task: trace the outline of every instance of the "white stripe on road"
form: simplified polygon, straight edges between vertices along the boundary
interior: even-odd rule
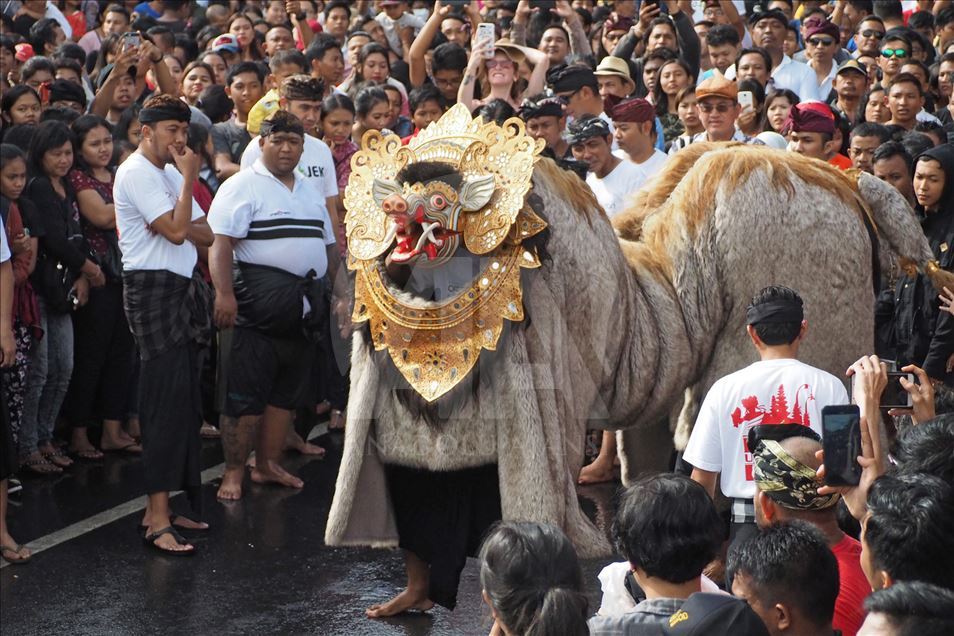
[[[131,514],[144,510],[146,505],[147,497],[141,496],[134,499],[80,521],[30,542],[27,544],[32,556],[99,528]],[[203,485],[220,478],[224,474],[225,462],[207,469],[201,472],[201,481]],[[315,426],[308,438],[308,442],[327,432],[327,423],[322,423]],[[0,560],[0,569],[10,566],[5,560]],[[182,491],[178,491],[169,495],[174,496]]]

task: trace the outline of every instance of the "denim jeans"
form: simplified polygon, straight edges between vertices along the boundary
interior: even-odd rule
[[[45,335],[35,343],[30,354],[27,387],[20,430],[19,449],[21,457],[31,454],[41,445],[51,441],[55,423],[68,388],[73,366],[73,329],[71,315],[50,313],[43,298],[39,297],[41,326]]]

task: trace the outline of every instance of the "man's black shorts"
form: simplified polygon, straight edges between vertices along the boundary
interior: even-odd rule
[[[266,405],[288,410],[314,406],[316,402],[316,389],[315,364],[318,346],[302,338],[283,339],[269,336],[253,329],[237,327],[234,330],[227,372],[227,391],[225,403],[225,414],[232,417],[263,414]]]

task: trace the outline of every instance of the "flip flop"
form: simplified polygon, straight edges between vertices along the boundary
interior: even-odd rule
[[[206,534],[211,531],[211,526],[204,528],[193,528],[180,525],[174,522],[181,517],[172,513],[169,518],[172,525],[176,530],[187,533]],[[140,524],[138,528],[140,536],[144,535],[148,526]],[[181,518],[197,523],[199,523],[185,517]]]
[[[131,450],[135,447],[140,445],[138,444],[140,443],[134,442],[118,448],[110,449],[103,449],[103,452],[112,453],[119,453],[133,455],[137,455],[137,456],[142,454],[141,448],[138,450]]]
[[[55,447],[53,451],[47,452],[40,451],[41,454],[52,464],[60,468],[67,468],[73,464],[73,462],[61,448]],[[62,458],[70,463],[63,464],[57,461],[56,458]]]
[[[19,466],[36,475],[42,476],[57,475],[62,474],[63,470],[62,468],[54,464],[41,455],[40,458],[21,460]]]
[[[102,460],[105,456],[101,451],[95,448],[88,448],[90,449],[76,450],[71,450],[70,453],[78,459],[86,461],[95,461]]]
[[[181,557],[194,556],[197,549],[193,546],[191,550],[179,551],[168,550],[161,547],[154,542],[164,534],[170,534],[176,541],[180,545],[187,543],[183,537],[171,525],[161,530],[144,536],[143,544],[155,551],[168,556]]]
[[[25,557],[20,556],[20,552],[25,546],[21,544],[17,544],[16,546],[0,545],[0,557],[12,565],[21,565],[28,562],[32,559],[32,554]],[[9,553],[17,555],[20,558],[12,559],[6,556]]]
[[[212,425],[204,421],[200,429],[200,437],[204,439],[217,439],[221,437],[221,433],[219,429]]]

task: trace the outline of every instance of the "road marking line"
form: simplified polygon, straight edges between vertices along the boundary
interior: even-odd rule
[[[97,529],[112,522],[134,513],[144,510],[147,500],[146,496],[140,496],[102,512],[29,542],[28,547],[33,555],[37,554]],[[224,462],[207,469],[201,472],[201,483],[204,485],[219,478],[224,474],[225,466]],[[325,422],[315,426],[308,438],[309,442],[328,431]],[[0,560],[0,569],[10,566],[6,561]],[[183,491],[176,491],[169,496],[174,497]]]

